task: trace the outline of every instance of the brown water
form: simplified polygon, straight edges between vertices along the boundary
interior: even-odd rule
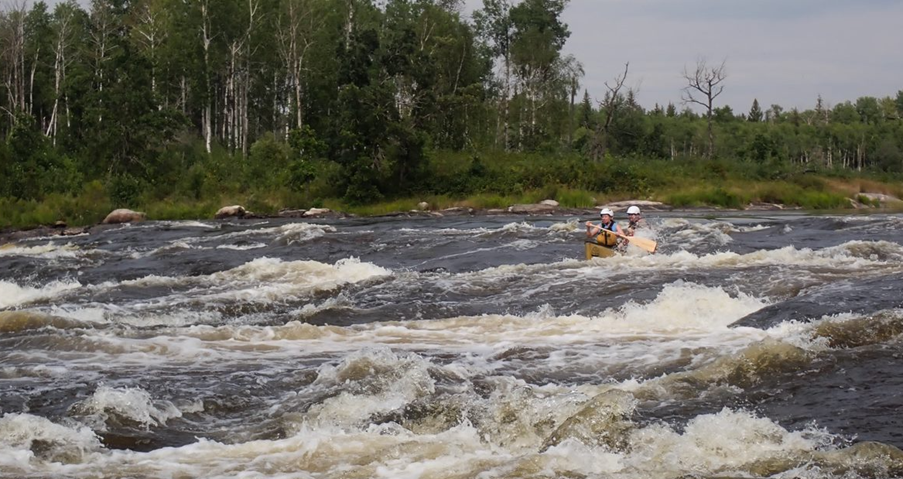
[[[689,217],[670,214],[649,217],[661,251],[582,261],[582,230],[576,217],[482,217],[301,222],[274,220],[219,222],[153,222],[99,229],[78,237],[33,239],[0,248],[0,477],[558,478],[798,477],[811,478],[900,477],[903,473],[903,344],[903,235],[900,215],[840,216],[792,214]]]

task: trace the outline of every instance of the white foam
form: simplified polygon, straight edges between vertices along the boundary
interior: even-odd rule
[[[174,477],[384,477],[411,479],[430,477],[614,477],[625,479],[656,477],[715,476],[760,477],[755,473],[757,464],[806,462],[817,453],[831,450],[832,435],[812,427],[791,432],[768,420],[743,411],[726,410],[692,418],[682,433],[660,423],[632,429],[625,434],[626,448],[619,450],[568,439],[540,454],[537,450],[543,434],[536,436],[533,444],[507,443],[503,434],[493,434],[494,423],[478,427],[465,420],[450,428],[434,433],[414,433],[393,423],[345,428],[315,425],[308,421],[301,424],[294,433],[283,439],[224,444],[202,439],[193,444],[141,453],[122,451],[88,454],[80,464],[43,466],[57,475],[88,477],[109,476]],[[525,413],[537,411],[528,405],[514,402],[496,419],[503,421],[520,419],[532,429],[539,426]],[[16,470],[34,474],[41,469],[31,466],[28,461],[7,455],[5,460],[19,466]],[[538,396],[526,401],[540,403],[544,399]]]
[[[9,256],[20,256],[35,257],[45,259],[76,258],[84,254],[78,247],[69,243],[63,245],[59,245],[52,242],[43,245],[27,246],[22,246],[14,244],[3,245],[0,249],[0,257]]]
[[[245,245],[219,245],[215,248],[220,249],[225,249],[241,251],[245,251],[255,249],[265,248],[268,245],[261,243],[252,243]]]
[[[548,228],[550,232],[561,233],[571,233],[577,231],[581,226],[576,218],[565,222],[561,222],[552,224]]]
[[[166,226],[182,228],[191,228],[214,229],[218,229],[221,227],[219,225],[204,223],[199,221],[193,220],[185,220],[183,221],[163,221],[158,223]]]
[[[38,288],[27,286],[21,286],[15,283],[4,281],[0,281],[0,308],[5,308],[22,305],[44,299],[52,298],[59,295],[64,292],[80,288],[82,285],[77,281],[55,281]]]
[[[111,415],[136,422],[146,427],[164,425],[170,419],[181,417],[182,412],[169,401],[154,401],[148,392],[140,388],[114,388],[106,386],[100,386],[89,398],[77,404],[75,408],[87,416],[89,422],[95,430],[106,430],[106,424]]]
[[[314,387],[323,384],[343,384],[343,392],[311,407],[304,420],[319,427],[348,429],[363,423],[374,414],[399,410],[416,399],[435,392],[435,383],[428,371],[428,361],[413,353],[396,353],[386,347],[365,349],[348,355],[337,366],[327,365],[320,368]],[[352,383],[361,384],[357,388]]]
[[[699,255],[686,251],[680,251],[670,254],[657,254],[640,257],[618,256],[602,259],[594,259],[594,263],[603,263],[619,270],[628,269],[699,268],[748,267],[783,265],[809,267],[825,267],[835,269],[858,269],[869,266],[897,266],[899,259],[903,257],[903,246],[894,243],[883,241],[873,242],[851,241],[840,245],[819,250],[789,246],[771,250],[759,250],[749,253],[721,252]]]
[[[276,227],[252,229],[245,229],[235,232],[195,239],[197,241],[205,242],[214,241],[221,241],[225,239],[241,238],[251,236],[273,236],[277,239],[289,242],[291,244],[305,241],[323,236],[328,233],[333,233],[337,231],[334,226],[321,224],[301,222],[289,223]]]
[[[760,225],[750,226],[741,226],[736,228],[740,232],[755,232],[765,230],[770,228],[770,226],[763,225],[759,224]]]
[[[721,245],[726,245],[734,240],[728,233],[734,233],[739,231],[732,224],[724,222],[700,223],[695,223],[684,220],[669,219],[662,225],[666,228],[682,228],[670,234],[668,238],[669,242],[691,244],[703,241],[706,242],[715,242]]]
[[[101,444],[97,436],[87,427],[81,425],[70,427],[54,423],[45,418],[25,413],[21,414],[4,414],[0,421],[0,463],[5,471],[21,471],[30,473],[37,472],[31,467],[36,458],[31,446],[39,440],[45,447],[41,457],[52,461],[78,462],[84,459],[87,453],[101,449]]]
[[[635,431],[631,438],[632,451],[625,461],[627,465],[641,469],[652,475],[684,471],[704,474],[740,475],[746,472],[746,466],[762,461],[789,456],[804,456],[808,453],[830,447],[833,436],[824,431],[812,427],[799,431],[788,431],[766,418],[757,417],[747,411],[736,411],[725,408],[718,413],[702,415],[692,419],[681,435],[665,425],[651,426]]]
[[[264,289],[276,286],[275,292],[291,292],[301,290],[331,290],[342,284],[360,282],[373,278],[393,275],[391,271],[370,263],[362,262],[356,258],[340,259],[333,265],[312,261],[284,261],[263,256],[235,268],[210,275],[208,279],[213,282],[224,283],[235,281],[252,283],[255,288]],[[277,287],[278,285],[285,286],[289,289]]]

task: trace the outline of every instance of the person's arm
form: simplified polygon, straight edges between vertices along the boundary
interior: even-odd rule
[[[593,225],[591,221],[587,221],[586,224],[586,236],[591,238],[597,234],[597,230],[599,230],[598,226]]]
[[[616,232],[619,234],[623,235],[625,234],[620,225],[616,223],[615,226]]]

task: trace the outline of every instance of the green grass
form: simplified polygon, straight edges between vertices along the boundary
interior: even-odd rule
[[[679,191],[669,194],[664,197],[664,202],[676,207],[696,207],[711,206],[727,208],[740,208],[747,204],[750,198],[747,194],[726,189],[720,186],[714,187],[709,186]]]
[[[229,156],[214,155],[195,165],[187,176],[166,188],[145,183],[141,194],[123,199],[114,186],[95,181],[88,183],[76,194],[51,193],[40,200],[0,199],[0,228],[23,228],[63,221],[73,226],[99,223],[117,205],[111,198],[132,202],[131,209],[147,212],[148,219],[211,219],[219,207],[238,203],[256,214],[271,215],[284,208],[295,209],[323,207],[364,216],[374,216],[414,210],[422,200],[427,202],[431,211],[460,206],[481,209],[503,209],[514,204],[534,203],[552,198],[565,208],[589,208],[615,200],[640,199],[658,200],[676,207],[706,207],[740,209],[752,202],[774,203],[810,209],[850,208],[849,197],[866,204],[876,204],[860,193],[882,193],[903,197],[903,183],[897,175],[803,170],[801,165],[783,165],[779,174],[769,166],[737,160],[618,158],[607,157],[601,161],[592,161],[574,154],[536,154],[493,152],[472,153],[434,152],[420,193],[404,197],[388,197],[382,201],[353,206],[342,199],[346,192],[341,181],[342,166],[331,163],[322,165],[321,175],[301,191],[293,191],[272,179],[246,178],[229,166]],[[882,207],[902,208],[894,202],[886,202]]]
[[[591,208],[597,205],[596,196],[590,192],[583,190],[576,190],[566,189],[558,192],[556,199],[562,207],[577,208]]]

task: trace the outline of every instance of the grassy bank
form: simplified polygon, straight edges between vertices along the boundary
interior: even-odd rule
[[[607,158],[604,162],[592,162],[576,156],[552,157],[538,155],[498,153],[484,158],[452,152],[434,155],[423,176],[422,187],[396,198],[387,198],[362,204],[350,201],[341,195],[342,185],[336,183],[335,165],[325,165],[313,181],[301,190],[278,186],[278,182],[266,182],[264,186],[218,175],[203,175],[187,179],[192,188],[143,188],[123,198],[120,185],[106,185],[98,181],[86,183],[77,194],[52,193],[38,200],[0,198],[0,228],[25,228],[62,221],[73,226],[99,223],[113,208],[125,207],[143,211],[153,220],[208,219],[223,205],[240,204],[260,215],[275,215],[282,208],[299,209],[323,207],[364,216],[372,216],[416,209],[419,202],[427,202],[431,209],[466,207],[480,209],[503,208],[513,204],[535,203],[545,199],[556,199],[563,208],[587,208],[613,201],[632,199],[656,200],[677,207],[705,207],[741,209],[752,203],[772,203],[808,209],[851,209],[850,197],[868,206],[879,206],[862,193],[881,193],[903,198],[903,180],[878,174],[826,171],[811,171],[781,166],[733,162],[695,160],[675,161]]]

